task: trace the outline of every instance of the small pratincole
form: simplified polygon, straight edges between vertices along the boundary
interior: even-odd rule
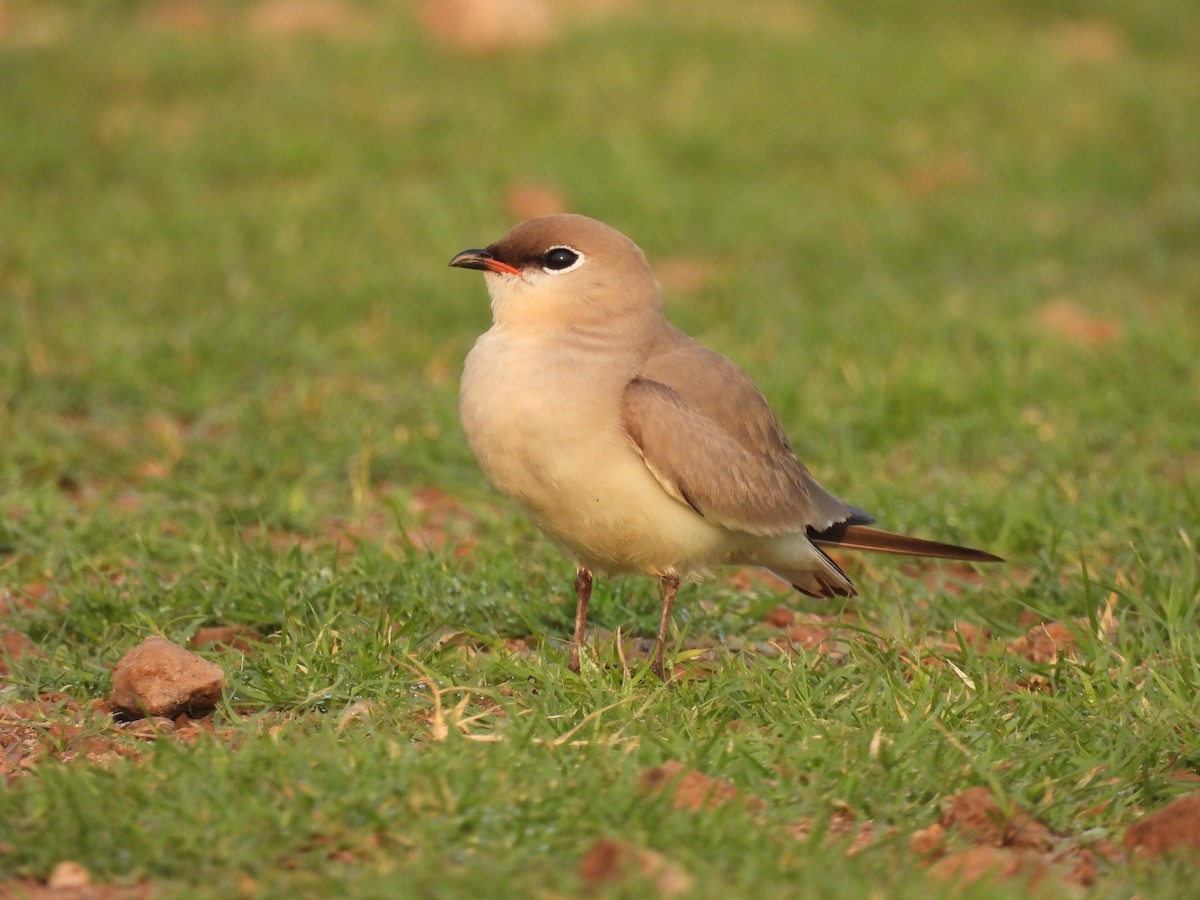
[[[809,596],[852,596],[854,585],[821,548],[834,547],[980,562],[1001,561],[988,552],[877,530],[870,515],[825,491],[796,456],[761,391],[735,364],[669,325],[663,314],[659,285],[640,247],[608,225],[579,215],[553,215],[526,220],[489,247],[459,252],[449,265],[484,271],[494,320],[467,356],[460,391],[461,420],[471,448],[490,483],[525,507],[542,531],[577,561],[577,609],[570,667],[578,671],[594,571],[643,573],[661,581],[663,602],[652,671],[665,679],[664,648],[672,607],[681,579],[724,565],[765,567]]]

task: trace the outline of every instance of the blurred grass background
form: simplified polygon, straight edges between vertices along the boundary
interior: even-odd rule
[[[1,0],[0,32],[0,578],[12,622],[39,650],[13,664],[9,697],[59,689],[84,699],[105,694],[110,664],[150,631],[183,640],[201,623],[252,623],[277,639],[236,675],[231,703],[296,713],[300,744],[335,766],[348,749],[306,713],[409,689],[394,661],[410,651],[450,682],[569,684],[522,706],[569,725],[604,703],[565,673],[559,650],[570,629],[570,567],[482,483],[456,424],[460,359],[489,321],[483,285],[445,265],[457,250],[493,241],[535,205],[557,205],[606,220],[639,241],[663,276],[671,319],[743,365],[770,397],[798,451],[824,483],[893,527],[989,548],[1011,561],[968,592],[948,596],[934,579],[875,559],[860,577],[862,612],[901,643],[961,618],[1016,635],[1022,610],[1059,619],[1091,615],[1113,589],[1121,596],[1129,664],[1173,653],[1171,703],[1138,756],[1120,742],[1116,714],[1078,760],[1053,741],[1033,747],[1006,786],[1027,802],[1044,796],[1047,779],[1099,758],[1141,786],[1114,807],[1112,826],[1164,793],[1168,771],[1197,763],[1168,736],[1195,710],[1194,623],[1200,380],[1200,19],[1185,0],[1078,2],[672,2],[419,3],[306,0],[57,3]],[[88,779],[116,778],[104,794],[132,790],[120,776],[49,770],[25,781],[9,812],[36,833],[52,834],[82,801],[100,825],[121,817]],[[721,584],[687,589],[679,622],[690,634],[740,633],[780,596]],[[843,795],[885,820],[910,822],[942,787],[908,798],[829,759],[830,779],[795,802],[812,816]],[[783,891],[809,847],[729,869],[710,848],[726,829],[690,833],[692,860],[718,889],[761,882]],[[546,660],[463,665],[426,642],[446,626],[495,638],[544,637]],[[117,878],[150,874],[193,889],[205,865],[168,862],[179,835],[167,828],[141,863],[116,863],[96,845],[88,864]],[[654,621],[652,586],[632,579],[604,584],[593,611],[604,629]],[[815,714],[780,702],[753,663],[717,679],[712,695],[778,707],[783,737]],[[428,491],[454,497],[431,554],[407,546]],[[7,837],[12,872],[44,874],[63,844]],[[581,836],[506,846],[532,879]],[[646,737],[686,718],[691,689],[622,726]],[[559,810],[556,834],[609,782],[562,771],[579,797]],[[490,835],[482,859],[496,866],[501,840],[479,818],[500,814],[477,797],[462,815]],[[739,756],[703,750],[712,773],[756,781]],[[197,763],[182,749],[155,749],[154,765],[176,777]],[[906,884],[886,858],[862,870],[867,884]],[[674,732],[641,757],[686,757],[689,740]],[[885,714],[833,706],[851,735]],[[390,885],[388,870],[374,865],[336,884]],[[939,772],[937,758],[915,755],[909,780]],[[1091,727],[1067,705],[1060,738]],[[364,538],[348,562],[329,532]],[[975,697],[951,732],[987,715]],[[550,809],[555,792],[536,779],[525,788]],[[210,871],[254,866],[216,852]],[[830,890],[863,886],[836,866]],[[901,693],[876,658],[859,663]],[[454,856],[467,886],[484,871]],[[386,754],[360,764],[379,776],[390,764]],[[261,859],[303,852],[283,840]],[[57,601],[24,608],[17,600],[47,593]],[[1123,683],[1111,702],[1143,702]],[[430,850],[428,878],[450,857]],[[350,659],[329,648],[359,642]]]

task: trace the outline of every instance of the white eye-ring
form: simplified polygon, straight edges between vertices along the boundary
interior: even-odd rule
[[[555,275],[567,273],[583,265],[586,259],[582,253],[568,246],[556,246],[548,250],[542,257],[542,268],[545,273]]]

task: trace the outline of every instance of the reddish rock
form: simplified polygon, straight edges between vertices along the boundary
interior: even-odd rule
[[[79,891],[90,887],[92,883],[91,875],[87,869],[78,862],[68,860],[64,860],[55,865],[48,877],[46,886],[55,891]]]
[[[656,276],[664,288],[670,293],[695,293],[703,289],[713,282],[719,273],[719,267],[709,259],[679,256],[662,259],[656,262],[655,267]]]
[[[1110,343],[1122,337],[1123,329],[1119,322],[1090,313],[1068,299],[1059,299],[1046,304],[1036,314],[1036,324],[1050,334],[1071,343],[1083,345],[1101,345]]]
[[[649,794],[657,794],[669,789],[674,809],[696,812],[719,807],[735,800],[739,795],[737,788],[730,782],[713,778],[698,771],[687,768],[677,761],[669,761],[643,773],[640,779],[640,787]],[[761,805],[761,801],[756,798],[748,798],[750,806]]]
[[[1069,629],[1060,623],[1044,622],[1029,630],[1026,635],[1012,642],[1012,651],[1036,663],[1047,664],[1054,662],[1061,657],[1068,659],[1073,658],[1076,647],[1075,637]]]
[[[1067,884],[1071,884],[1086,888],[1092,887],[1096,880],[1095,854],[1089,850],[1081,849],[1063,855],[1058,861],[1062,863],[1064,867],[1069,866],[1064,873],[1064,880]]]
[[[1043,851],[1050,849],[1054,842],[1053,835],[1048,828],[1019,809],[1013,810],[1011,815],[1007,815],[996,802],[988,788],[980,786],[969,789],[951,797],[941,822],[944,828],[956,830],[982,844]]]
[[[261,638],[253,629],[245,626],[210,626],[199,628],[191,640],[191,645],[198,649],[209,647],[216,649],[230,648],[248,653]]]
[[[8,661],[36,654],[37,650],[36,645],[25,635],[16,631],[2,631],[0,635],[0,676],[9,674],[9,668]]]
[[[941,854],[945,847],[946,838],[944,830],[940,823],[935,823],[912,834],[909,839],[909,847],[912,852],[923,857],[935,857]]]
[[[981,880],[998,882],[1022,879],[1031,887],[1043,881],[1050,870],[1037,854],[1016,852],[1010,849],[992,846],[977,846],[944,856],[930,867],[929,873],[936,880],[953,882],[959,886],[969,885]]]
[[[630,881],[650,882],[658,896],[669,898],[690,893],[695,880],[677,864],[658,853],[613,839],[601,838],[595,841],[579,862],[578,871],[580,878],[588,888],[617,886]]]
[[[161,637],[151,636],[128,652],[114,667],[113,688],[109,701],[116,715],[121,718],[136,719],[146,716],[158,716],[172,719],[184,712],[194,716],[202,715],[213,708],[220,698],[224,682],[224,673],[218,666]]]
[[[800,623],[788,628],[788,639],[791,644],[807,650],[817,649],[819,651],[827,650],[827,644],[834,635],[834,630],[828,626],[806,623]]]
[[[534,183],[521,183],[509,189],[505,198],[506,211],[514,218],[519,220],[568,211],[568,205],[562,193],[550,187]]]
[[[951,641],[951,646],[957,646],[959,639],[967,645],[979,650],[984,650],[991,638],[990,631],[980,626],[965,622],[956,622],[954,628],[955,635]]]
[[[767,613],[763,620],[768,624],[777,628],[788,628],[795,624],[796,620],[796,614],[789,608],[782,606],[777,606]]]
[[[524,48],[544,47],[555,37],[555,22],[544,0],[425,0],[422,12],[423,23],[428,34],[437,41],[467,52],[485,54]]]
[[[1147,816],[1127,829],[1124,838],[1124,845],[1127,851],[1145,857],[1157,857],[1173,851],[1190,851],[1193,856],[1200,851],[1200,793],[1194,793],[1179,798],[1157,812]]]

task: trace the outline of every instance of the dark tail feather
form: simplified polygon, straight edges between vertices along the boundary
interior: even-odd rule
[[[827,599],[835,597],[849,597],[857,594],[853,584],[837,564],[820,548],[816,548],[821,557],[818,568],[806,568],[802,570],[793,570],[777,567],[770,569],[776,576],[788,582],[798,591],[812,597]]]
[[[904,555],[940,558],[979,562],[1004,562],[1002,558],[980,550],[893,533],[857,524],[840,523],[820,532],[809,531],[809,540],[816,545],[834,547],[841,549],[856,549]]]

